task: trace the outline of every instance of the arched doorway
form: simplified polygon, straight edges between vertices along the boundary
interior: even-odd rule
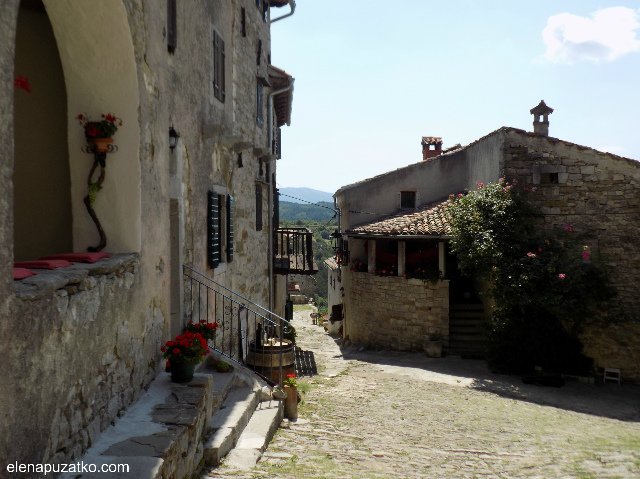
[[[68,252],[72,251],[72,224],[68,145],[67,96],[61,61],[52,27],[41,0],[22,0],[19,11],[16,35],[15,62],[15,74],[29,79],[30,93],[23,89],[16,89],[14,97],[14,143],[15,153],[13,177],[14,193],[14,261],[37,259],[43,255]]]
[[[66,2],[55,0],[22,0],[18,19],[15,62],[15,74],[30,78],[32,94],[16,88],[15,102],[14,221],[14,260],[34,259],[45,254],[86,251],[87,247],[98,244],[98,232],[86,209],[83,199],[87,194],[87,178],[94,158],[81,150],[85,143],[83,131],[76,118],[80,112],[95,120],[105,113],[113,113],[125,123],[113,137],[119,149],[107,159],[106,177],[94,208],[108,237],[106,251],[113,253],[141,251],[141,191],[139,101],[137,65],[127,12],[121,0],[102,0],[98,2]],[[36,136],[39,130],[56,139],[41,141]],[[43,96],[44,100],[36,99],[36,91]],[[57,194],[54,202],[47,195]],[[27,244],[34,245],[29,249],[22,249]],[[34,74],[26,66],[31,64]]]

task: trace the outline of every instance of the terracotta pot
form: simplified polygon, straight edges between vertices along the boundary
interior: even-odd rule
[[[284,414],[286,418],[291,419],[298,419],[298,400],[297,387],[289,386],[285,385],[283,389],[287,396],[284,401]]]
[[[95,147],[98,152],[105,152],[109,151],[109,147],[113,142],[113,138],[94,138],[86,140],[90,146]]]

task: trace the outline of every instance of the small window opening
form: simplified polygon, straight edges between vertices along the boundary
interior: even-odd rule
[[[400,205],[401,209],[408,209],[415,208],[416,204],[416,191],[401,191]]]
[[[553,173],[551,173],[541,174],[540,180],[541,184],[558,184],[559,182],[559,176],[557,172]]]

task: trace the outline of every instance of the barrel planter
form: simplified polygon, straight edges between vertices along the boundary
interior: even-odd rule
[[[279,340],[271,341],[267,343],[256,343],[256,340],[250,342],[249,349],[246,360],[246,364],[256,372],[276,383],[280,383],[280,367],[282,364],[282,379],[286,378],[287,374],[295,374],[295,359],[294,346],[291,341],[285,339],[280,342]]]

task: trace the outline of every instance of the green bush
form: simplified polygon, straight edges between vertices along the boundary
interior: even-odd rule
[[[572,225],[566,224],[563,230],[553,232],[539,227],[541,214],[530,200],[536,191],[523,190],[502,180],[497,183],[487,185],[479,184],[477,190],[452,198],[448,210],[452,225],[451,249],[456,255],[462,272],[490,282],[489,294],[494,298],[496,307],[489,324],[489,361],[493,368],[509,372],[527,372],[535,365],[557,370],[584,370],[590,363],[582,356],[577,334],[585,323],[606,318],[605,308],[616,293],[609,283],[608,274],[602,259],[589,248],[589,238],[574,233]]]

